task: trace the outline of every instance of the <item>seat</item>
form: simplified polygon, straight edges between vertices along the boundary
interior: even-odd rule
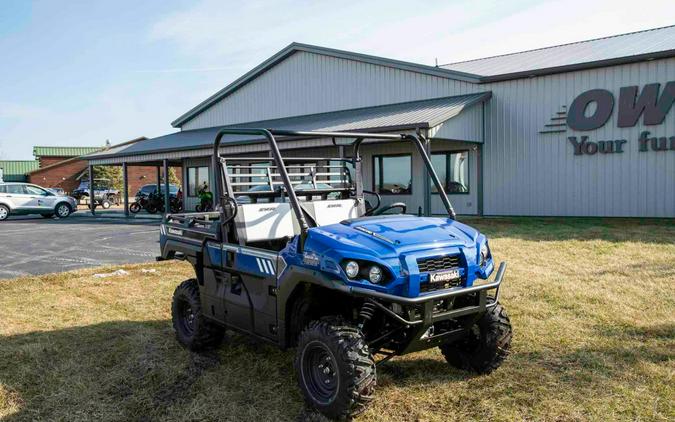
[[[239,241],[246,243],[280,239],[293,236],[299,233],[299,226],[296,230],[296,224],[294,224],[294,218],[291,207],[289,203],[262,203],[258,204],[242,204],[237,206],[237,214],[235,218],[235,225]]]
[[[318,226],[321,226],[340,223],[341,221],[359,217],[358,210],[357,201],[353,199],[342,199],[340,200],[325,200],[319,201],[303,202],[302,206],[305,210],[314,220]]]

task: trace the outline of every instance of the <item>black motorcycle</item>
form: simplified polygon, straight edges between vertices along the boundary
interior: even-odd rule
[[[134,214],[140,212],[143,208],[150,214],[154,214],[158,212],[164,213],[165,207],[164,200],[164,196],[155,192],[153,192],[146,196],[140,196],[136,198],[136,201],[129,206],[129,211]],[[182,211],[183,207],[182,199],[172,196],[170,198],[170,210],[173,214]]]

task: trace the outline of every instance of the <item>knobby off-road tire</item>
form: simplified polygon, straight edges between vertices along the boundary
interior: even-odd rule
[[[481,374],[487,374],[497,369],[508,355],[512,337],[512,327],[508,316],[501,304],[497,303],[497,305],[489,309],[474,325],[466,338],[456,342],[439,346],[440,350],[449,364],[457,368],[472,371]],[[492,303],[488,298],[488,304]]]
[[[364,411],[372,398],[376,384],[376,372],[375,363],[363,336],[359,330],[336,316],[313,321],[300,333],[295,361],[295,369],[300,388],[307,403],[327,417],[340,420],[347,419]]]
[[[188,279],[180,284],[175,290],[172,303],[172,320],[175,333],[178,341],[193,351],[201,351],[216,347],[221,343],[224,335],[224,328],[217,324],[209,320],[203,315],[201,305],[197,280],[193,279]]]

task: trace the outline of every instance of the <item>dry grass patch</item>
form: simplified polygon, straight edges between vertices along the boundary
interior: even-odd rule
[[[502,298],[514,326],[513,352],[502,368],[488,376],[477,376],[447,367],[437,349],[398,358],[380,367],[377,399],[359,421],[534,420],[675,420],[673,377],[675,369],[675,226],[672,221],[556,219],[476,219],[468,221],[489,235],[496,258],[510,262]],[[0,281],[0,420],[19,420],[296,420],[319,419],[305,411],[292,372],[292,351],[284,352],[233,334],[221,349],[204,355],[191,354],[178,345],[171,330],[169,308],[172,291],[179,282],[193,274],[190,267],[178,262],[125,266],[130,275],[95,279],[93,273],[116,270],[110,268]],[[143,273],[142,268],[155,268],[157,273]]]

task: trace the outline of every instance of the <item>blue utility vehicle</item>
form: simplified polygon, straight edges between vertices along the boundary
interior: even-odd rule
[[[428,155],[426,139],[418,134],[343,133],[234,128],[221,130],[215,140],[212,161],[215,212],[167,215],[160,229],[162,259],[185,259],[195,267],[195,278],[185,281],[175,289],[172,306],[173,324],[178,341],[195,351],[217,346],[228,328],[286,348],[296,347],[295,366],[298,384],[308,404],[330,418],[345,419],[362,412],[373,397],[376,384],[376,366],[395,356],[437,347],[451,366],[486,374],[498,368],[508,354],[512,333],[509,319],[498,299],[507,264],[496,265],[486,237],[473,228],[459,222]],[[447,211],[447,217],[408,215],[405,203],[383,205],[379,194],[363,190],[360,145],[370,141],[411,142],[419,153]],[[333,138],[334,143],[350,140],[351,158],[283,158],[276,139]],[[246,158],[220,157],[219,148],[224,135],[251,135],[269,143],[271,158]]]

